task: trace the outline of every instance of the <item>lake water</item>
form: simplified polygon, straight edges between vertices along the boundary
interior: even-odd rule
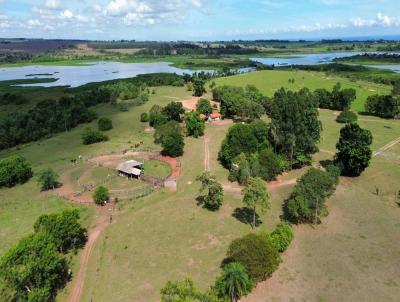
[[[188,74],[194,74],[195,70],[182,69],[171,66],[171,63],[166,62],[148,63],[131,63],[109,62],[96,62],[96,63],[77,66],[30,66],[18,67],[0,68],[0,81],[20,79],[45,78],[56,78],[57,81],[49,83],[24,84],[19,86],[42,86],[46,87],[63,86],[77,87],[88,83],[95,82],[134,77],[140,74],[158,73],[163,72],[167,73]],[[260,62],[264,64],[280,66],[289,65],[313,65],[333,62],[333,58],[341,58],[366,53],[364,52],[334,52],[336,53],[310,54],[280,58],[252,58],[251,60]],[[396,72],[400,72],[400,65],[375,65],[370,67],[392,70]],[[241,72],[248,72],[254,70],[251,68],[238,69]]]
[[[165,62],[149,63],[130,63],[108,62],[98,62],[93,64],[78,66],[28,66],[20,67],[0,68],[0,81],[20,79],[45,78],[58,78],[57,82],[45,83],[25,84],[20,86],[42,86],[46,87],[61,86],[66,86],[77,87],[88,83],[95,82],[134,77],[140,74],[159,73],[173,73],[182,74],[186,73],[191,74],[197,71],[192,70],[187,70],[173,67],[170,63]]]
[[[294,55],[282,58],[276,58],[272,57],[266,58],[251,58],[251,60],[262,63],[262,64],[279,66],[292,65],[312,65],[332,63],[334,58],[343,58],[361,54],[365,54],[367,52],[337,52],[333,53],[309,54]],[[368,67],[383,69],[388,69],[392,70],[396,72],[400,72],[400,65],[372,65]]]

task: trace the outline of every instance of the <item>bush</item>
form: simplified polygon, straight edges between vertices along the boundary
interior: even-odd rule
[[[112,129],[113,127],[112,120],[106,117],[100,117],[98,121],[98,129],[101,131],[107,131]]]
[[[337,116],[336,121],[339,123],[349,123],[356,122],[357,120],[357,115],[351,111],[347,110],[346,110],[344,111],[343,111]]]
[[[81,136],[83,144],[86,145],[94,144],[95,143],[104,141],[108,141],[109,137],[105,135],[98,131],[96,131],[89,127],[87,127],[84,131]]]
[[[26,182],[33,176],[33,172],[30,165],[25,158],[18,155],[14,155],[0,160],[0,187],[12,187],[18,184],[22,184]]]
[[[39,173],[38,180],[38,184],[39,184],[42,191],[53,189],[59,186],[58,175],[55,171],[50,168],[43,170]]]
[[[282,253],[283,252],[287,249],[294,237],[293,230],[292,226],[287,222],[282,222],[277,225],[277,226],[274,231],[270,234],[271,241],[274,246],[278,251]]]
[[[93,199],[96,204],[102,205],[109,200],[109,193],[108,189],[102,186],[99,186],[95,191],[93,194]]]
[[[270,240],[265,236],[252,233],[231,242],[227,254],[227,261],[232,262],[238,262],[242,264],[255,282],[258,282],[264,280],[272,274],[277,269],[280,262],[280,257],[278,252],[275,248]]]
[[[144,112],[142,113],[141,113],[140,117],[140,121],[146,123],[144,122],[149,122],[149,117],[148,113]]]

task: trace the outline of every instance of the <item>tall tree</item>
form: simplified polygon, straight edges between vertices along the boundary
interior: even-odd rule
[[[184,112],[183,106],[181,102],[173,102],[175,101],[171,102],[166,106],[162,109],[162,113],[166,116],[169,121],[174,120],[178,122],[180,122],[182,121],[181,116],[185,111]]]
[[[215,176],[212,175],[207,171],[198,176],[196,180],[201,183],[200,193],[207,191],[206,195],[200,197],[203,199],[205,207],[211,210],[218,210],[222,204],[223,200],[223,189],[221,185],[217,180]]]
[[[242,194],[244,195],[243,199],[243,203],[248,207],[252,209],[253,213],[253,217],[252,228],[254,229],[256,226],[256,210],[258,207],[263,211],[264,211],[270,208],[270,197],[268,192],[264,181],[261,178],[258,177],[254,178],[250,178],[246,187],[242,190]]]
[[[249,293],[252,289],[254,285],[253,281],[246,271],[245,267],[241,263],[237,262],[232,262],[223,267],[223,271],[220,277],[218,277],[215,283],[214,287],[217,294],[220,298],[228,298],[232,302],[236,302],[243,296]]]
[[[318,111],[315,105],[314,99],[308,89],[303,89],[298,92],[287,91],[283,88],[275,93],[274,100],[272,104],[271,117],[272,117],[271,126],[271,135],[273,142],[276,151],[285,155],[292,165],[307,163],[311,160],[311,155],[318,151],[317,143],[320,141],[320,133],[322,129],[321,123],[318,119]]]
[[[359,176],[369,165],[370,160],[372,156],[371,146],[373,138],[371,132],[366,129],[362,129],[356,122],[345,126],[340,132],[340,137],[336,147],[338,151],[335,158],[336,163],[341,167],[343,175],[354,176]]]

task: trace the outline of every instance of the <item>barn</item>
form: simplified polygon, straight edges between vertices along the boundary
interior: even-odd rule
[[[129,160],[122,163],[121,163],[117,166],[117,170],[120,176],[124,176],[130,178],[140,178],[143,172],[142,167],[143,169],[143,163],[133,160]]]

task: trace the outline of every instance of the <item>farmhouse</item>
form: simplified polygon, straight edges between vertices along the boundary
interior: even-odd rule
[[[143,163],[135,161],[136,160],[129,160],[122,163],[121,163],[117,166],[117,170],[120,176],[124,176],[130,178],[139,178],[142,174],[143,173],[142,169]]]
[[[217,121],[221,120],[222,116],[220,113],[216,112],[209,115],[209,121]]]

